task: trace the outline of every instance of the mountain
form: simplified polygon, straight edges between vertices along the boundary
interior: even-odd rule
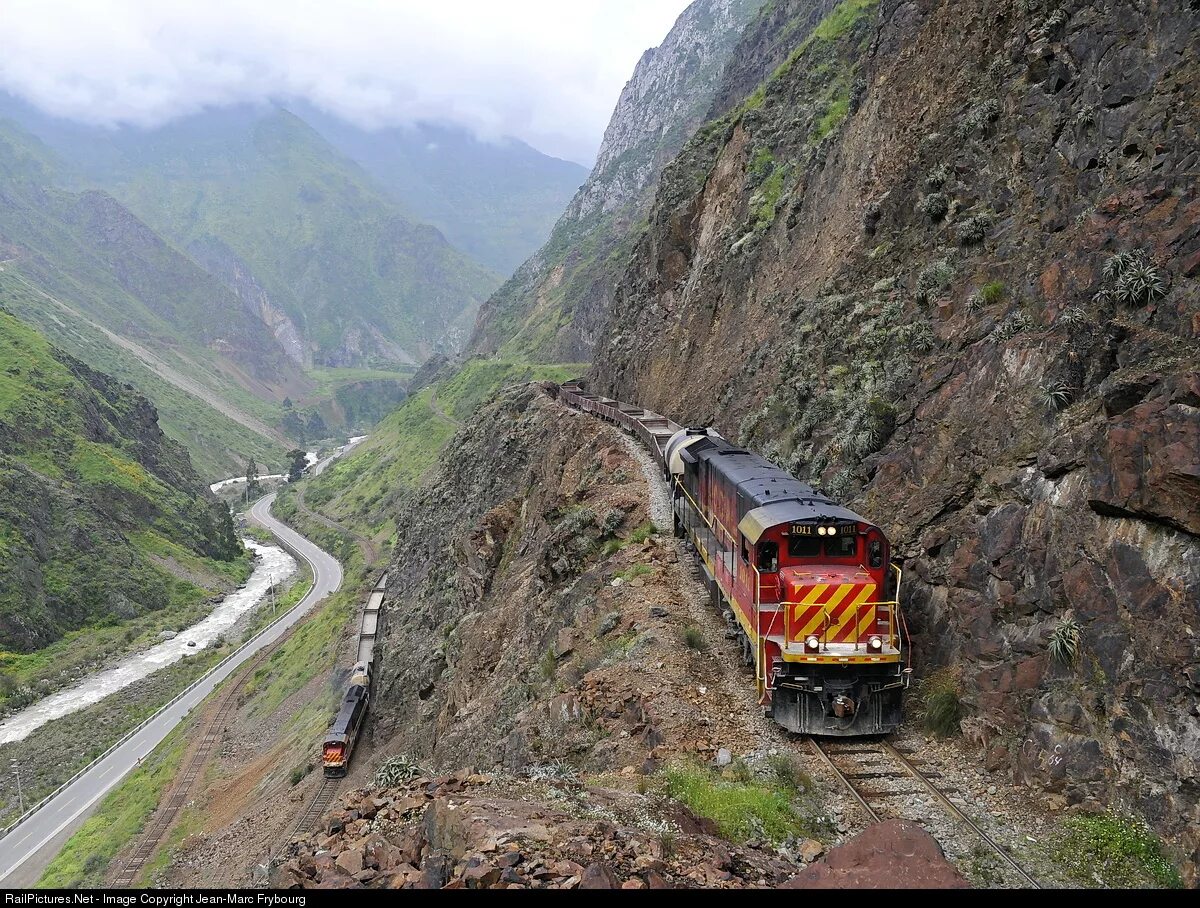
[[[613,288],[652,201],[660,171],[707,116],[724,69],[744,27],[755,15],[761,0],[697,0],[683,12],[661,45],[645,52],[618,101],[591,174],[569,204],[546,243],[483,305],[470,345],[472,352],[543,360],[576,361],[589,359],[611,302]]]
[[[1151,822],[1196,869],[1200,848],[1195,820],[1200,652],[1194,630],[1200,593],[1200,199],[1197,180],[1200,27],[1187,4],[842,1],[814,29],[810,1],[775,2],[762,28],[749,28],[715,97],[742,99],[707,123],[663,172],[648,223],[625,267],[591,373],[596,389],[692,424],[714,423],[725,436],[773,458],[882,523],[904,565],[904,598],[918,675],[942,678],[973,752],[1000,776],[1043,790],[1051,804],[1096,812],[1118,802]],[[767,75],[750,91],[752,71]]]
[[[192,466],[185,450],[163,434],[147,399],[50,345],[42,336],[5,311],[0,311],[0,553],[0,648],[27,653],[87,624],[134,617],[170,606],[194,593],[197,575],[239,558],[243,554],[227,508],[214,500]]]
[[[485,140],[454,124],[422,123],[367,131],[306,105],[290,104],[289,108],[324,137],[333,147],[362,167],[413,216],[438,228],[451,244],[496,273],[507,276],[545,241],[563,209],[587,176],[587,170],[576,163],[547,156],[515,138]]]
[[[281,455],[285,439],[271,426],[262,401],[298,393],[311,384],[281,350],[269,328],[248,311],[231,290],[158,235],[107,193],[97,190],[71,191],[57,187],[78,182],[78,176],[39,141],[10,123],[0,122],[0,283],[12,311],[50,335],[61,347],[143,389],[161,409],[168,432],[196,452],[206,475],[229,475],[248,454],[270,463]]]
[[[49,118],[10,98],[3,111],[40,139],[78,172],[78,187],[107,191],[161,236],[232,290],[247,310],[269,326],[278,343],[299,366],[360,366],[420,363],[434,349],[454,349],[473,321],[477,306],[498,281],[496,277],[452,247],[435,227],[416,221],[358,165],[341,154],[299,118],[280,108],[235,107],[209,110],[153,129],[89,127]]]

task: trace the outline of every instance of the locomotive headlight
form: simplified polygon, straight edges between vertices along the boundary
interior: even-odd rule
[[[878,651],[882,649],[882,639],[878,636],[871,636],[868,641],[868,645],[871,650]]]
[[[826,535],[827,529],[823,526],[818,526],[817,531],[818,535],[822,535],[822,536]]]
[[[813,651],[818,651],[820,643],[819,638],[814,635],[811,635],[806,639],[805,644],[806,650]]]

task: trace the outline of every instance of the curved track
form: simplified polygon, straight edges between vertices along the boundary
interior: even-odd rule
[[[890,742],[858,739],[823,745],[814,738],[806,738],[807,742],[818,757],[854,798],[871,822],[880,822],[891,813],[884,805],[888,798],[916,792],[872,788],[860,783],[869,779],[894,781],[911,778],[926,792],[932,795],[946,812],[971,830],[987,848],[994,852],[1025,886],[1041,889],[1040,884],[1004,848],[990,836],[924,772]],[[890,759],[900,772],[886,769],[880,771],[880,760],[860,761],[859,756]]]

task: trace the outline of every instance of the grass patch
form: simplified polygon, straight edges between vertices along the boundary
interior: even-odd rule
[[[683,630],[683,643],[690,649],[699,652],[705,652],[709,649],[703,633],[699,627],[695,625],[690,625]]]
[[[1053,848],[1053,855],[1070,877],[1078,882],[1103,888],[1142,888],[1148,886],[1167,888],[1183,888],[1183,883],[1178,870],[1165,855],[1161,841],[1143,822],[1132,817],[1105,813],[1096,815],[1069,817],[1062,822],[1060,834]]]
[[[654,569],[651,565],[638,563],[625,570],[614,575],[615,577],[627,582],[631,581],[637,578],[653,573]]]
[[[795,836],[809,834],[808,826],[792,804],[792,793],[784,788],[752,781],[732,781],[722,779],[709,770],[693,766],[673,766],[666,770],[666,795],[685,804],[695,815],[711,820],[724,838],[740,843],[753,839],[764,839],[774,844]]]
[[[89,818],[49,865],[37,884],[37,888],[58,888],[99,887],[110,861],[130,840],[137,836],[156,807],[163,792],[174,777],[184,754],[185,737],[177,727],[167,738],[121,785],[104,799],[95,815]]]
[[[338,643],[342,630],[353,614],[361,596],[354,584],[347,584],[311,617],[302,623],[292,634],[253,675],[240,694],[245,699],[254,698],[254,715],[269,716],[285,700],[309,682],[316,672],[333,666],[337,657]]]
[[[1003,300],[1006,295],[1006,288],[1004,282],[997,280],[986,282],[979,290],[979,295],[982,302],[987,305],[993,305]]]

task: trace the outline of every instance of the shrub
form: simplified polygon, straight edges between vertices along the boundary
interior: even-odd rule
[[[650,537],[658,532],[656,525],[652,522],[647,522],[642,524],[633,531],[629,538],[629,542],[637,544],[642,543]]]
[[[949,179],[949,171],[945,164],[940,164],[928,174],[925,180],[925,187],[931,192],[936,192],[942,189]]]
[[[945,216],[949,207],[949,202],[946,196],[939,192],[932,192],[922,198],[917,207],[925,215],[934,221],[939,221]]]
[[[999,117],[1001,110],[999,102],[994,99],[988,99],[974,105],[964,116],[960,122],[957,132],[959,138],[966,138],[977,132],[985,135],[990,132],[991,126]]]
[[[291,772],[289,778],[290,785],[293,787],[301,782],[311,768],[311,763],[307,766],[296,766]]]
[[[1056,324],[1069,329],[1081,326],[1087,321],[1087,316],[1083,309],[1077,306],[1070,306],[1063,310],[1059,315],[1056,321]]]
[[[967,218],[959,223],[956,228],[956,237],[960,245],[966,246],[980,244],[985,238],[992,225],[992,217],[984,212]]]
[[[1126,270],[1118,279],[1114,291],[1114,295],[1117,301],[1126,305],[1146,305],[1166,295],[1166,285],[1160,270],[1148,261],[1139,261]]]
[[[1143,822],[1132,817],[1104,813],[1091,816],[1074,816],[1063,821],[1060,834],[1052,849],[1053,856],[1072,879],[1090,886],[1098,885],[1103,888],[1135,888],[1152,885],[1168,888],[1182,888],[1183,883],[1179,872],[1167,858],[1160,840]]]
[[[708,649],[708,645],[700,628],[695,625],[690,625],[684,629],[683,636],[683,643],[690,649],[700,652],[706,652]]]
[[[953,668],[948,667],[937,671],[921,681],[918,688],[919,706],[918,710],[926,730],[943,737],[955,735],[959,732],[959,723],[962,716],[962,707],[959,676]]]
[[[942,259],[933,262],[926,266],[918,275],[916,281],[916,294],[918,299],[923,302],[927,301],[935,292],[941,292],[948,287],[954,276],[954,269],[948,260]]]
[[[1059,622],[1051,633],[1048,645],[1049,651],[1052,661],[1063,666],[1070,666],[1075,664],[1078,659],[1080,647],[1080,626],[1072,616],[1064,616]]]
[[[793,754],[782,753],[770,757],[768,761],[769,766],[779,786],[786,790],[793,792],[806,792],[812,789],[813,779],[800,767],[799,762]]]
[[[397,755],[386,760],[377,768],[374,778],[374,782],[377,787],[391,787],[395,786],[424,774],[422,769],[405,755]]]

